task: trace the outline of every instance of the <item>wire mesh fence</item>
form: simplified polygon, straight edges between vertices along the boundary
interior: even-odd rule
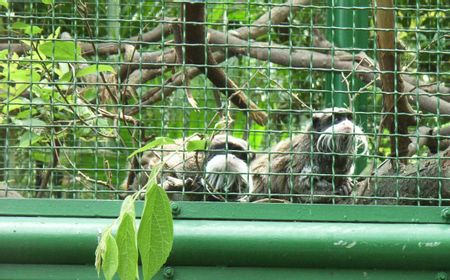
[[[1,1],[0,84],[0,168],[1,196],[33,198],[120,199],[143,188],[153,175],[173,200],[307,203],[444,205],[450,202],[450,138],[450,90],[446,85],[449,80],[449,4],[444,1],[308,1],[210,1],[194,4],[164,1],[43,1]]]

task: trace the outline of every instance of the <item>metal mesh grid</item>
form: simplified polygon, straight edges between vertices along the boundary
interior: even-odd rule
[[[165,162],[160,180],[173,199],[192,200],[295,202],[319,203],[443,205],[449,202],[449,134],[450,100],[448,87],[449,55],[448,43],[450,6],[443,1],[395,1],[391,8],[388,1],[354,1],[301,1],[208,1],[205,5],[205,18],[201,21],[186,19],[200,4],[187,6],[177,2],[155,1],[122,3],[116,0],[104,1],[2,2],[1,15],[2,21],[0,107],[0,176],[2,195],[28,197],[120,199],[144,185],[149,167],[160,161]],[[346,134],[367,136],[369,152],[359,155],[360,149],[343,151],[317,151],[315,144],[320,133],[308,130],[318,112],[331,107],[344,107],[362,132],[353,127]],[[156,140],[166,143],[173,138],[176,142],[128,157],[134,151]],[[225,87],[214,81],[215,69],[221,69],[228,80]],[[355,164],[355,171],[341,169],[343,155]],[[332,127],[329,145],[336,146],[340,127]],[[221,170],[207,167],[209,161],[227,162]],[[191,34],[204,28],[208,34],[199,39]],[[256,170],[252,167],[258,159],[266,168]],[[283,151],[274,149],[284,138],[286,145]],[[284,155],[284,168],[279,168],[278,155]],[[299,143],[313,141],[313,145],[299,149]],[[335,114],[327,121],[339,123],[341,118]],[[189,148],[203,143],[207,151]],[[234,167],[236,155],[245,165]],[[358,140],[352,137],[350,146],[356,148]],[[328,155],[327,160],[316,160],[320,154]],[[236,190],[229,184],[241,180]],[[260,191],[251,192],[249,184]]]

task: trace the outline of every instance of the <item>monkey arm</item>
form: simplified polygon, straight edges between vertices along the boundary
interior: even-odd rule
[[[336,195],[347,196],[351,194],[353,186],[353,184],[350,178],[339,178],[338,183],[335,183],[333,189],[333,183],[328,176],[316,175],[319,174],[318,170],[314,170],[307,164],[302,171],[302,175],[298,176],[296,182],[296,186],[295,193],[305,195],[299,198],[300,202],[309,203],[331,203],[331,195]]]

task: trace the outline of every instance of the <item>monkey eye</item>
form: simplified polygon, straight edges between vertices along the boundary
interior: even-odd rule
[[[334,119],[335,121],[333,122],[338,123],[346,119],[346,116],[342,115],[336,115]]]
[[[238,158],[244,161],[247,161],[247,159],[251,160],[252,153],[251,153],[247,151],[244,151],[240,150],[238,151],[232,151],[232,155],[233,154]]]

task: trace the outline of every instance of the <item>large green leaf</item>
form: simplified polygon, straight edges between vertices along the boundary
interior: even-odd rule
[[[21,108],[25,106],[28,106],[29,108],[30,100],[28,99],[20,97],[19,97],[12,101],[12,102],[8,100],[3,101],[2,112],[4,114],[6,114],[13,111]]]
[[[122,204],[121,213],[119,219],[119,224],[116,236],[116,240],[119,253],[119,263],[117,271],[121,280],[134,280],[138,275],[138,254],[135,221],[135,209],[134,204],[135,200],[129,195]]]
[[[84,68],[77,71],[76,76],[77,78],[83,77],[90,74],[93,74],[101,72],[107,72],[116,73],[116,72],[112,66],[108,65],[91,65],[89,66]]]
[[[32,82],[36,83],[40,81],[41,77],[41,76],[38,72],[31,69],[22,70],[22,69],[12,71],[9,75],[11,81],[18,82]]]
[[[27,127],[33,127],[31,128],[38,127],[43,127],[47,126],[47,123],[39,119],[33,118],[28,118],[30,119],[21,120],[15,119],[13,122],[17,125]]]
[[[17,69],[13,71],[12,72],[11,70],[9,75],[11,80],[16,82],[15,88],[13,92],[14,92],[14,96],[17,96],[21,94],[34,83],[38,83],[41,79],[41,75],[36,71],[32,69],[28,69],[24,70],[22,69]]]
[[[23,30],[25,34],[31,35],[40,34],[42,31],[43,30],[39,27],[35,25],[30,25],[19,21],[12,24],[12,28],[15,29]]]
[[[172,138],[164,137],[157,137],[157,138],[149,143],[133,152],[128,158],[129,159],[133,157],[137,154],[151,149],[155,147],[170,144],[174,144],[175,142]]]
[[[56,60],[71,61],[76,60],[78,61],[82,59],[80,49],[74,42],[62,41],[49,41],[42,44],[40,44],[38,48],[40,53],[44,54],[45,56],[50,57]]]
[[[172,248],[173,238],[173,224],[171,210],[169,200],[164,190],[152,180],[148,182],[153,185],[148,188],[146,195],[145,204],[138,232],[138,247],[141,258],[143,275],[145,280],[151,279],[166,261]]]
[[[114,238],[111,233],[111,227],[110,227],[104,231],[101,236],[99,244],[96,251],[96,260],[95,264],[98,272],[100,272],[100,268],[102,270],[106,280],[112,279],[117,270],[118,266],[118,249],[117,244]]]
[[[36,143],[43,139],[44,137],[37,134],[31,131],[27,131],[22,135],[20,136],[19,141],[20,141],[19,144],[20,147],[27,147],[31,146]]]
[[[7,10],[8,8],[8,1],[6,0],[0,0],[0,6],[2,6],[6,8]]]

